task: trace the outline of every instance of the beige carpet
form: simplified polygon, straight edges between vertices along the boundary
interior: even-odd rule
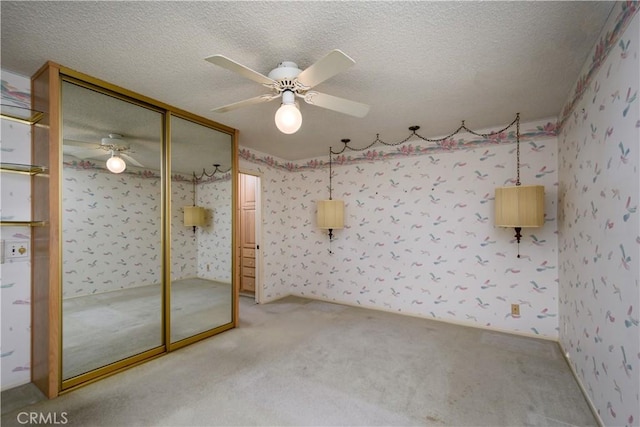
[[[244,297],[241,301],[241,327],[216,336],[49,401],[43,401],[21,409],[28,412],[64,414],[70,426],[211,426],[234,425],[364,425],[542,426],[597,425],[556,343],[446,324],[433,321],[291,297],[259,307]],[[18,425],[19,409],[2,416],[2,426]]]

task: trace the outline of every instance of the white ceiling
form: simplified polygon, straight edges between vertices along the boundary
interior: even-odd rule
[[[407,127],[420,124],[423,136],[439,136],[456,129],[463,118],[469,127],[479,129],[508,124],[519,111],[524,122],[558,115],[613,6],[614,2],[390,2],[356,1],[322,2],[217,1],[203,2],[25,2],[1,1],[1,68],[30,77],[45,61],[50,60],[177,107],[239,129],[241,145],[292,161],[328,154],[329,146],[340,147],[342,138],[350,138],[354,146],[368,145],[379,133],[381,139],[391,141],[408,136]],[[334,49],[340,49],[356,61],[355,66],[315,87],[318,91],[372,105],[367,117],[359,119],[302,103],[303,126],[295,135],[280,134],[272,120],[279,102],[275,101],[225,113],[212,113],[210,109],[266,93],[260,85],[205,61],[205,57],[220,53],[265,75],[281,61],[295,61],[302,70]]]

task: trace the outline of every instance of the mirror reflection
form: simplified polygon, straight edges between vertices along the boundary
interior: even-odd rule
[[[163,113],[65,80],[62,87],[62,137],[63,141],[62,192],[62,363],[63,379],[67,379],[163,345],[162,307],[161,174],[161,157]]]
[[[232,136],[179,117],[171,116],[171,291],[170,296],[171,342],[175,342],[228,323],[232,321],[232,149]]]

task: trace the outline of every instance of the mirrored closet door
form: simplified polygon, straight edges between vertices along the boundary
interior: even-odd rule
[[[40,123],[32,128],[32,163],[47,172],[31,176],[33,216],[43,221],[32,231],[32,382],[49,398],[236,326],[239,319],[234,256],[237,174],[237,130],[49,61],[32,78],[33,108],[43,113]]]
[[[231,135],[172,114],[170,121],[170,157],[171,179],[170,183],[171,217],[171,244],[170,339],[171,343],[179,343],[232,322],[232,212],[232,151],[233,143]]]
[[[164,342],[163,332],[162,233],[162,178],[161,173],[164,112],[125,97],[71,80],[64,80],[61,85],[62,129],[62,162],[61,171],[62,187],[61,238],[62,278],[62,377],[63,381],[162,346]]]

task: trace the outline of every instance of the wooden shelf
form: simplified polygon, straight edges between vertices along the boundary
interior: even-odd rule
[[[6,119],[22,123],[29,124],[34,124],[41,120],[44,114],[43,112],[32,110],[27,108],[7,105],[0,105],[0,117]]]

